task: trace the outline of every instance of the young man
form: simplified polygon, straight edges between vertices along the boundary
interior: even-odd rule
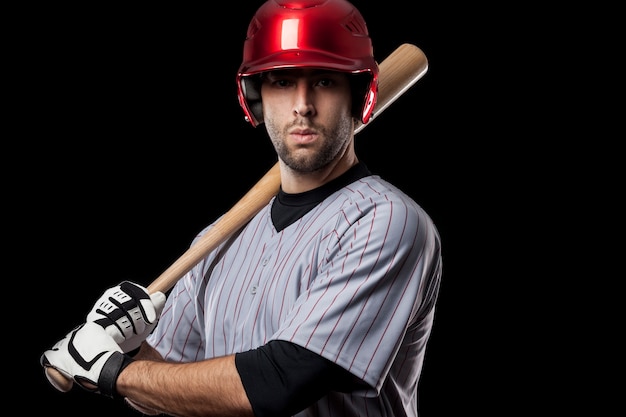
[[[168,294],[148,294],[145,288],[127,281],[106,291],[82,324],[42,355],[41,362],[51,383],[59,390],[67,391],[50,370],[55,369],[83,388],[126,401],[142,413],[181,416],[418,416],[417,391],[425,350],[432,327],[442,268],[439,233],[428,215],[408,195],[369,171],[355,153],[354,130],[357,123],[368,123],[376,100],[378,72],[364,18],[347,0],[268,1],[260,7],[249,25],[242,62],[237,77],[239,100],[248,121],[254,126],[264,125],[278,155],[282,187],[277,196],[237,233],[215,249],[179,281]]]

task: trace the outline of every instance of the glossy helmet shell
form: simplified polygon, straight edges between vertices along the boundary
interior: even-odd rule
[[[238,98],[247,119],[254,127],[263,122],[259,77],[249,77],[273,69],[298,68],[304,67],[335,70],[355,74],[366,73],[370,75],[364,94],[359,115],[362,123],[367,123],[373,111],[377,95],[379,69],[373,55],[373,48],[364,17],[348,0],[268,0],[259,8],[249,24],[243,50],[243,60],[237,72]]]

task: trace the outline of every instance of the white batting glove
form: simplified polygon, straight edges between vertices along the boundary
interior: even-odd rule
[[[45,351],[40,359],[40,363],[44,368],[47,379],[57,390],[64,392],[69,391],[74,383],[88,391],[105,395],[112,398],[118,396],[115,387],[116,381],[120,373],[132,360],[129,356],[124,354],[114,339],[100,326],[92,322],[88,322],[75,328],[49,350]],[[60,376],[50,371],[51,367],[61,374]]]
[[[167,297],[161,291],[150,295],[147,289],[137,284],[128,281],[124,281],[118,285],[107,290],[94,305],[87,317],[87,321],[99,324],[118,344],[125,354],[138,348],[152,331],[156,325],[163,309]]]

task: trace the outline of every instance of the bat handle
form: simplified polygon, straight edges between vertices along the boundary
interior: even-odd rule
[[[278,162],[228,211],[215,223],[210,231],[204,235],[168,268],[147,287],[149,294],[159,291],[164,293],[170,290],[176,282],[221,243],[250,220],[278,193],[280,186],[280,170],[279,163]]]

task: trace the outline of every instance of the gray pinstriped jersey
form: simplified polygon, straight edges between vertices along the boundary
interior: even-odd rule
[[[350,394],[332,393],[297,416],[417,416],[417,387],[426,345],[431,329],[441,273],[441,257],[439,235],[431,219],[411,198],[378,176],[368,176],[335,192],[296,222],[280,232],[272,226],[269,204],[237,234],[221,245],[177,283],[170,294],[158,325],[148,340],[168,361],[194,361],[249,350],[275,339],[288,340],[319,354],[343,367],[364,381],[368,388]]]

